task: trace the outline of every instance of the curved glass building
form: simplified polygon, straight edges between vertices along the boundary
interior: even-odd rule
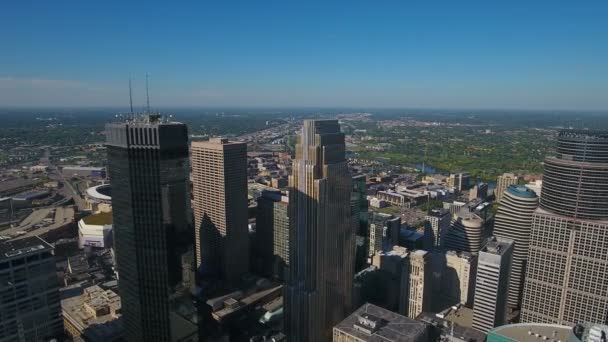
[[[521,312],[521,322],[538,322],[571,325],[581,322],[592,323],[605,323],[608,319],[608,132],[584,130],[563,130],[558,136],[556,156],[546,159],[540,205],[533,215],[528,260]]]
[[[533,214],[538,205],[539,200],[535,192],[523,186],[511,185],[503,192],[502,201],[495,217],[494,236],[510,239],[514,241],[514,248],[512,260],[512,265],[509,282],[508,307],[519,307],[521,303],[521,296],[523,289],[523,277],[526,265],[529,246]]]

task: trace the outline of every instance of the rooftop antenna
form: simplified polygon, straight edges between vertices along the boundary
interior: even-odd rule
[[[132,92],[131,77],[129,77],[129,90],[130,108],[130,112],[132,116],[133,114],[133,107]]]
[[[149,90],[148,81],[149,75],[150,74],[146,73],[146,89],[147,107],[147,112],[149,115],[150,111],[149,94]]]

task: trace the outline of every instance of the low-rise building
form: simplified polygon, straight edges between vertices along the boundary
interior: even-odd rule
[[[121,301],[119,296],[111,290],[104,290],[100,287],[96,285],[84,289],[84,294],[61,300],[61,302],[64,324],[66,332],[76,341],[99,342],[112,342],[122,340],[123,334],[123,323],[121,317]]]

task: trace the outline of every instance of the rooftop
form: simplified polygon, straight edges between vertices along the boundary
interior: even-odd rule
[[[85,217],[82,219],[85,224],[90,225],[108,225],[113,223],[113,217],[112,212],[100,212],[100,213],[92,215]]]
[[[362,306],[333,328],[364,341],[377,342],[384,341],[417,341],[426,340],[427,332],[427,328],[425,324],[369,303]]]
[[[522,323],[520,324],[511,324],[498,327],[488,332],[488,336],[496,335],[508,338],[513,341],[528,342],[543,340],[550,341],[563,341],[561,342],[571,341],[570,337],[572,332],[572,327],[551,324],[531,323]]]
[[[45,241],[38,237],[34,236],[16,240],[12,240],[0,243],[0,260],[11,259],[15,257],[28,255],[35,253],[39,253],[46,250],[52,250],[53,247]]]
[[[507,192],[516,196],[526,198],[533,198],[537,197],[535,192],[523,185],[511,185],[507,188]]]
[[[507,251],[509,247],[513,245],[513,240],[496,237],[490,237],[487,241],[486,245],[482,248],[482,252],[494,254],[499,255],[503,255]]]

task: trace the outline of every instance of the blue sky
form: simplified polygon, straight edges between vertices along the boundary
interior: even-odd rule
[[[397,1],[385,0],[355,1],[198,1],[194,2],[34,1],[21,0],[4,2],[0,11],[0,106],[128,106],[128,76],[133,76],[135,105],[143,105],[145,73],[150,72],[152,106],[261,106],[266,107],[305,106],[471,108],[607,110],[608,103],[608,1]]]

